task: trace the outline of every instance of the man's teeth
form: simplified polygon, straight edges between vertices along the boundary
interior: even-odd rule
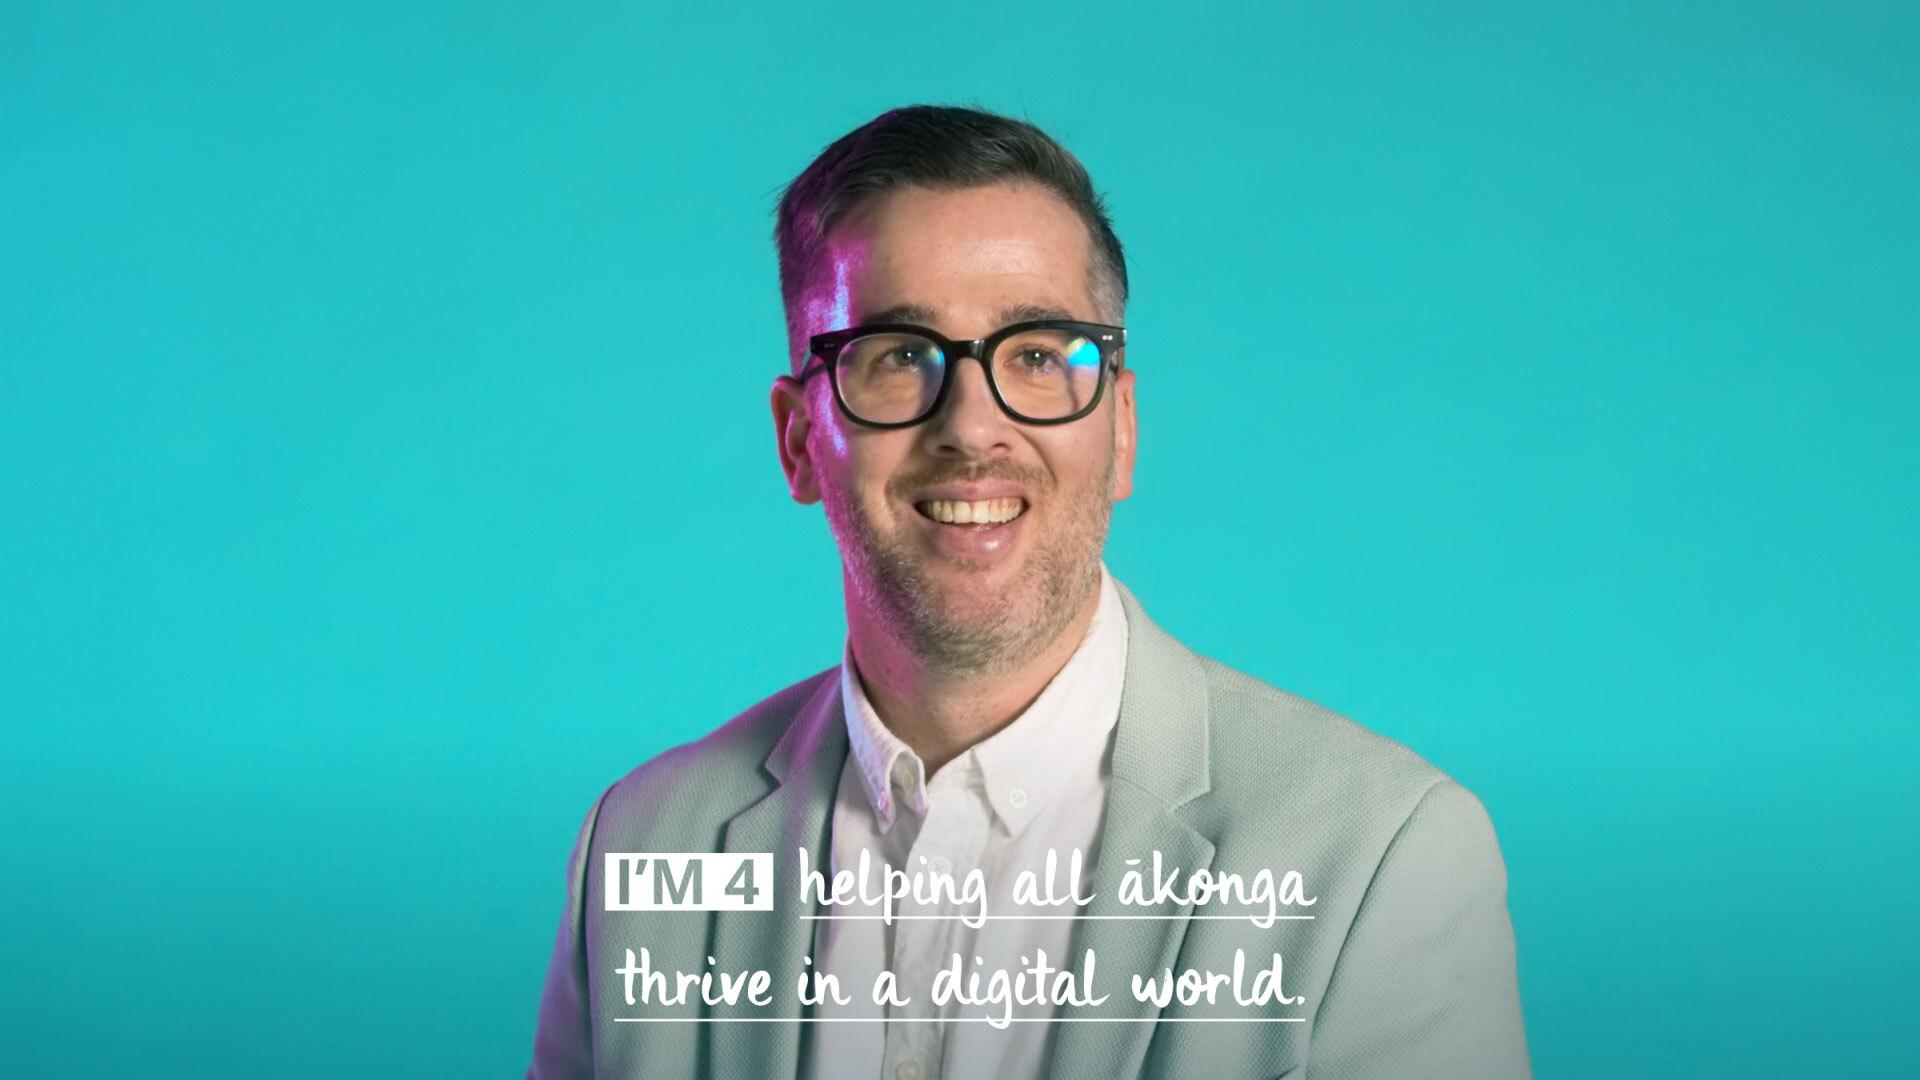
[[[1013,520],[1024,511],[1024,501],[1016,497],[974,501],[928,500],[920,505],[927,516],[939,522],[954,524],[998,524]]]

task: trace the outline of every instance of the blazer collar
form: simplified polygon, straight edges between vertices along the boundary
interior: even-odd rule
[[[1169,902],[1150,907],[1123,905],[1118,900],[1119,882],[1130,869],[1152,875],[1156,852],[1167,874],[1186,874],[1211,865],[1216,845],[1177,814],[1178,809],[1205,794],[1210,788],[1209,730],[1210,690],[1206,670],[1199,658],[1149,619],[1132,593],[1122,586],[1121,596],[1129,624],[1129,648],[1104,821],[1090,883],[1096,894],[1078,927],[1071,953],[1060,960],[1060,967],[1079,970],[1086,949],[1096,955],[1095,986],[1108,997],[1098,1009],[1068,1007],[1054,1041],[1048,1075],[1056,1080],[1104,1080],[1141,1075],[1160,1009],[1134,1000],[1127,991],[1131,977],[1177,966],[1193,907]],[[1138,1023],[1078,1023],[1088,1019],[1133,1019]]]
[[[796,709],[783,734],[762,763],[772,790],[725,824],[723,843],[728,852],[772,852],[774,869],[774,907],[773,911],[715,912],[708,944],[720,970],[765,969],[771,974],[775,1000],[790,1002],[802,968],[801,960],[812,953],[814,921],[803,917],[819,913],[817,904],[801,901],[798,850],[807,849],[810,866],[827,871],[832,802],[849,748],[838,683],[828,671]],[[703,1023],[709,1067],[701,1075],[730,1076],[797,1076],[801,1023]],[[768,1012],[748,1003],[743,995],[738,1004],[713,1006],[711,1017],[764,1018]],[[795,1015],[796,1007],[788,1003],[777,1015]]]
[[[1129,626],[1129,645],[1123,685],[1120,726],[1116,734],[1112,765],[1113,779],[1136,785],[1157,796],[1168,808],[1179,807],[1210,790],[1209,691],[1206,673],[1198,657],[1150,620],[1131,591],[1116,582]]]

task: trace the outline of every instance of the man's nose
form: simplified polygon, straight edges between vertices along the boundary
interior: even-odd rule
[[[999,406],[988,383],[984,364],[964,355],[950,358],[948,363],[957,365],[952,372],[947,397],[938,411],[928,421],[934,448],[969,457],[990,455],[995,449],[1008,447],[1011,420]]]

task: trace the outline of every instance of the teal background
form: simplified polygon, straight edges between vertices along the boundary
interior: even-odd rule
[[[764,399],[784,346],[769,228],[777,190],[832,138],[893,103],[976,102],[1041,122],[1089,164],[1129,247],[1142,438],[1137,494],[1117,512],[1109,563],[1177,637],[1410,744],[1483,796],[1507,854],[1529,1033],[1541,1077],[1911,1076],[1916,719],[1915,440],[1920,279],[1920,16],[1911,4],[1620,3],[1114,7],[671,4],[11,4],[0,8],[0,646],[5,1071],[17,1076],[503,1076],[524,1068],[573,832],[593,797],[626,769],[837,659],[842,627],[835,552],[818,512],[785,498]]]

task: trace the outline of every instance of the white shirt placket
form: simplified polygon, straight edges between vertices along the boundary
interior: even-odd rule
[[[901,913],[920,917],[898,920],[893,933],[892,968],[901,975],[902,992],[912,997],[908,1005],[893,1009],[886,1031],[883,1077],[899,1080],[937,1080],[942,1075],[949,1024],[940,1021],[960,1013],[951,1002],[944,1010],[933,1003],[931,991],[934,977],[958,953],[961,957],[963,980],[971,969],[973,932],[956,917],[975,913],[948,896],[962,894],[965,877],[979,862],[991,822],[975,760],[970,753],[944,767],[926,789],[926,811],[902,868],[932,883],[932,874],[950,875],[952,889],[941,888],[932,902],[902,901]]]

